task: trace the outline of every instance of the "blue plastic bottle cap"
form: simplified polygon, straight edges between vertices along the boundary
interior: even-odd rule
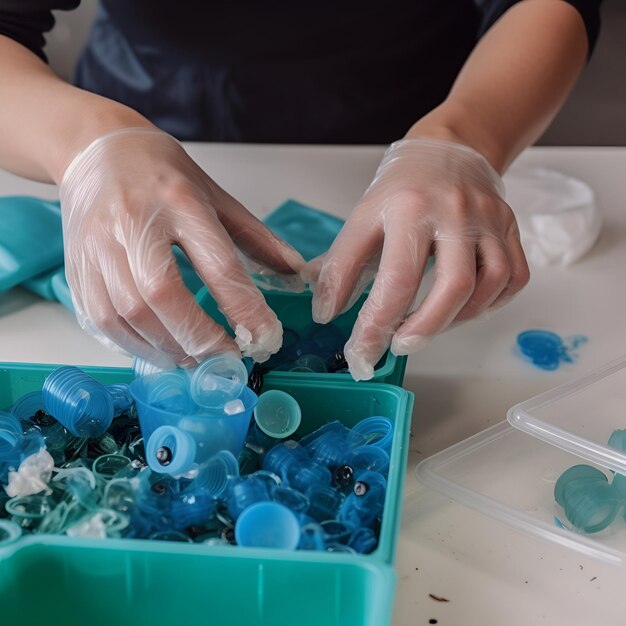
[[[94,476],[104,481],[110,481],[120,472],[129,467],[131,463],[131,459],[120,454],[106,454],[98,457],[93,461],[92,468]]]
[[[323,521],[321,524],[324,534],[324,538],[327,544],[341,543],[346,544],[356,528],[352,525],[336,519]]]
[[[72,366],[64,366],[55,370],[45,379],[42,391],[46,412],[53,416],[67,428],[70,432],[76,436],[96,437],[105,432],[112,422],[114,411],[113,401],[111,396],[103,385],[81,370]]]
[[[127,528],[130,523],[129,517],[117,511],[106,508],[99,508],[92,512],[92,515],[97,515],[105,527],[108,536],[119,536],[119,533]]]
[[[266,481],[261,479],[253,474],[245,477],[236,478],[230,479],[227,491],[227,502],[228,512],[233,520],[236,520],[242,512],[250,506],[259,502],[268,501],[271,499],[271,491]]]
[[[146,458],[149,466],[154,472],[171,475],[179,475],[189,470],[194,463],[196,455],[196,444],[194,438],[188,433],[176,427],[170,426],[159,426],[149,438],[146,445]]]
[[[606,481],[583,480],[568,484],[564,490],[564,512],[573,527],[582,532],[589,534],[599,532],[608,527],[616,516],[622,502],[615,490]]]
[[[367,471],[360,475],[357,482],[364,482],[367,486],[367,492],[370,496],[375,493],[378,497],[382,495],[384,497],[386,486],[386,479],[381,473],[374,471]]]
[[[353,470],[355,478],[358,480],[360,475],[366,471],[375,471],[385,475],[389,467],[389,456],[384,448],[373,445],[363,445],[353,449],[347,461],[349,465]]]
[[[361,421],[352,428],[348,438],[351,446],[354,447],[365,445],[370,445],[382,448],[390,453],[392,445],[394,426],[392,420],[386,417],[380,416],[372,416]]]
[[[309,507],[309,498],[297,490],[284,486],[276,486],[272,491],[272,497],[273,501],[285,506],[295,513],[304,513]]]
[[[280,476],[270,471],[263,469],[261,469],[254,472],[253,477],[265,483],[270,494],[276,486],[280,486],[283,482]]]
[[[5,505],[6,511],[19,526],[32,532],[39,526],[44,517],[50,513],[54,505],[53,500],[47,496],[41,495],[29,495],[14,497],[7,501]]]
[[[41,391],[33,391],[22,396],[12,405],[10,412],[23,422],[31,422],[33,418],[38,411],[45,411],[43,400],[43,396]]]
[[[344,434],[332,431],[328,431],[323,434],[312,444],[308,446],[309,451],[313,460],[322,465],[335,468],[345,464],[350,454],[350,450],[348,442]]]
[[[580,480],[599,480],[604,482],[608,481],[607,477],[601,470],[585,464],[579,464],[569,468],[562,473],[555,484],[554,493],[555,500],[560,506],[564,507],[564,490],[567,485]]]
[[[331,432],[342,438],[347,438],[350,432],[350,429],[336,419],[335,421],[327,423],[305,436],[300,440],[300,444],[308,450],[311,455],[315,451],[316,446],[323,436],[330,432]]]
[[[287,472],[287,478],[289,485],[305,493],[312,484],[319,484],[330,485],[332,481],[332,476],[328,468],[318,463],[312,462],[302,466],[295,465],[289,468]]]
[[[0,546],[4,546],[11,543],[20,537],[22,533],[22,529],[15,522],[8,520],[4,519],[0,519]]]
[[[613,478],[612,485],[613,487],[621,498],[626,501],[626,476],[620,473],[616,473]]]
[[[360,475],[354,486],[353,492],[346,497],[339,510],[338,519],[356,527],[363,526],[373,527],[376,519],[383,511],[386,492],[386,480],[379,472],[367,471]]]
[[[344,495],[329,485],[315,484],[309,487],[305,492],[310,502],[308,513],[312,518],[320,522],[327,520],[335,519],[339,508],[344,499]]]
[[[229,478],[239,476],[239,466],[237,458],[228,450],[224,450],[219,452],[200,467],[197,475],[189,486],[189,490],[201,489],[205,490],[208,494],[215,498],[221,497],[227,489]]]
[[[193,541],[190,537],[179,531],[173,530],[160,530],[151,534],[148,539],[159,541],[168,541],[186,543],[193,543]]]
[[[245,364],[238,358],[231,354],[226,353],[211,356],[198,365],[191,373],[190,388],[191,395],[195,403],[205,408],[218,409],[224,406],[227,402],[237,399],[248,382],[248,374]]]
[[[311,461],[309,454],[299,443],[293,440],[288,440],[275,446],[265,454],[262,464],[263,469],[274,473],[280,476],[284,479],[287,475],[291,467],[310,463]]]
[[[113,384],[105,385],[105,387],[112,397],[114,406],[114,417],[118,417],[130,409],[134,403],[134,401],[130,393],[129,385],[121,383],[119,384]]]
[[[328,552],[337,553],[341,553],[356,554],[356,551],[352,548],[350,546],[339,543],[328,543],[326,549]]]
[[[365,554],[371,553],[377,546],[378,540],[373,530],[369,528],[359,528],[354,531],[347,544],[358,553]]]
[[[235,538],[238,546],[295,550],[300,540],[300,528],[296,515],[286,507],[274,502],[260,502],[245,509],[238,518],[235,527]]]
[[[237,459],[239,464],[239,474],[243,475],[252,473],[259,469],[260,465],[260,457],[258,453],[247,447],[239,454]]]
[[[613,432],[610,437],[607,445],[612,448],[616,449],[622,452],[626,452],[626,430],[622,429],[618,429]]]
[[[222,409],[215,411],[200,408],[195,405],[193,412],[183,415],[165,410],[149,405],[146,401],[152,376],[132,381],[130,388],[135,399],[140,427],[146,442],[157,427],[164,426],[176,426],[193,436],[197,444],[197,457],[195,463],[201,464],[219,451],[226,449],[237,455],[241,452],[258,397],[247,387],[243,388],[240,398],[244,405],[245,411],[228,416]],[[189,402],[193,403],[189,395]]]
[[[270,436],[263,432],[254,420],[252,427],[249,430],[246,439],[246,447],[254,451],[260,455],[266,454],[270,450],[281,442],[281,440]]]
[[[175,496],[172,500],[168,515],[172,520],[172,527],[177,530],[184,530],[194,526],[202,526],[206,524],[214,517],[216,506],[216,499],[205,490],[193,490],[185,489],[185,491]]]
[[[11,413],[0,411],[0,457],[13,451],[16,447],[22,438],[22,428],[18,419]]]
[[[327,373],[328,369],[325,360],[315,354],[306,354],[296,359],[289,371],[296,372],[321,373]]]
[[[338,351],[342,350],[347,338],[338,326],[334,324],[323,324],[311,323],[304,332],[303,349],[320,357],[325,360],[329,359]]]
[[[193,401],[190,394],[188,376],[181,370],[170,370],[163,372],[150,375],[142,379],[145,385],[146,394],[145,397],[145,402],[150,406],[161,410],[180,415],[186,415],[191,413],[194,409]]]
[[[301,410],[299,404],[292,396],[285,392],[278,390],[270,390],[260,395],[258,402],[254,410],[254,416],[256,423],[262,432],[273,438],[280,439],[284,439],[290,437],[298,428],[301,422]]]
[[[138,479],[116,478],[107,483],[104,490],[103,504],[109,508],[124,513],[130,512],[134,506],[139,485]]]
[[[321,526],[316,523],[311,522],[304,524],[301,528],[301,534],[300,541],[298,545],[298,549],[303,550],[324,551],[326,547],[323,530]]]

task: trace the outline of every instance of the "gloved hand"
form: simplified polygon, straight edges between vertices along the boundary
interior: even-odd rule
[[[299,254],[275,235],[205,174],[175,139],[155,128],[132,128],[115,131],[95,140],[74,158],[64,174],[60,187],[65,253],[65,269],[78,319],[81,326],[110,348],[116,346],[157,364],[170,361],[189,366],[215,352],[237,352],[262,362],[281,347],[283,327],[247,274],[238,252],[279,274],[295,275],[305,263]],[[174,243],[184,250],[236,333],[236,343],[199,307],[181,279],[171,248]]]
[[[469,147],[451,142],[426,138],[400,140],[389,147],[371,184],[327,253],[310,262],[302,272],[314,290],[313,317],[316,322],[327,323],[352,305],[371,278],[371,269],[378,269],[369,295],[360,312],[351,336],[345,347],[345,354],[351,373],[356,380],[372,378],[374,367],[389,345],[395,355],[404,355],[418,350],[430,339],[454,322],[465,321],[505,302],[526,284],[529,274],[514,215],[502,198],[503,188],[501,179],[484,157]],[[436,257],[434,284],[416,310],[413,303],[430,253]]]

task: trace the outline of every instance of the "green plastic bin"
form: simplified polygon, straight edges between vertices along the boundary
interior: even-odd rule
[[[197,626],[383,626],[390,623],[395,586],[394,558],[399,529],[413,395],[395,386],[366,383],[356,385],[337,380],[281,380],[266,378],[266,387],[284,390],[296,397],[302,408],[303,418],[300,434],[308,433],[326,422],[339,419],[349,426],[370,415],[384,415],[394,420],[395,426],[386,499],[379,545],[371,555],[353,555],[231,547],[211,547],[190,544],[123,539],[96,540],[44,535],[23,537],[0,550],[0,623],[4,626],[44,624],[51,626],[142,626],[190,624]],[[0,409],[6,409],[23,394],[40,389],[45,378],[57,365],[0,364]],[[82,368],[103,383],[128,382],[132,376],[130,369],[86,367]]]
[[[267,304],[274,310],[284,327],[293,329],[297,332],[301,332],[312,323],[312,292],[291,293],[272,291],[263,291]],[[407,356],[395,356],[388,350],[376,366],[374,372],[374,376],[370,382],[384,383],[402,386],[407,362]],[[268,381],[285,380],[297,380],[304,378],[320,382],[325,382],[330,380],[355,382],[348,373],[308,373],[281,371],[272,371],[265,376]],[[233,337],[234,335],[225,317],[205,286],[196,293],[196,300],[209,315],[228,330]],[[348,337],[356,320],[359,311],[367,295],[363,294],[351,309],[341,315],[334,322]]]

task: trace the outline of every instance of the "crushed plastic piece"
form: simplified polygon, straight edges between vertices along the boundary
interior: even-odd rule
[[[31,455],[22,461],[17,471],[10,471],[8,475],[8,483],[5,487],[6,492],[10,497],[33,495],[41,492],[52,493],[48,485],[50,481],[54,464],[54,460],[50,454],[44,449],[40,449],[37,453]]]

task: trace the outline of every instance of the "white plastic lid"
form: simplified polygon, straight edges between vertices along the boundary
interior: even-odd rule
[[[601,231],[602,217],[596,205],[593,190],[584,182],[560,172],[543,168],[514,165],[504,177],[506,192],[506,200],[512,208],[516,216],[525,253],[531,265],[540,266],[556,265],[567,266],[579,259],[593,247]]]

